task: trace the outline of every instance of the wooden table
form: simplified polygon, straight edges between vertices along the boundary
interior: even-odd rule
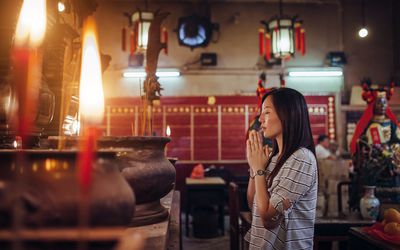
[[[218,222],[221,233],[223,236],[225,231],[224,222],[224,211],[225,201],[226,183],[222,178],[218,177],[206,177],[202,179],[186,178],[185,182],[186,184],[187,196],[185,212],[186,219],[185,223],[186,229],[186,235],[189,236],[189,215],[193,208],[200,206],[207,206],[214,205],[218,207]]]
[[[332,218],[327,219],[321,218],[317,218],[314,227],[314,249],[318,249],[319,243],[324,242],[330,242],[337,241],[342,242],[346,245],[349,238],[348,233],[351,227],[359,227],[368,226],[372,225],[375,221],[368,221],[359,219],[351,218],[344,219]],[[347,249],[346,246],[340,247]]]
[[[375,250],[398,250],[400,249],[400,245],[391,244],[391,243],[383,241],[379,239],[375,238],[364,232],[363,232],[361,227],[352,227],[349,231],[349,249]]]

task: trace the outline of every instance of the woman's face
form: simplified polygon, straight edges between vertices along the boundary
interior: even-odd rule
[[[281,122],[277,114],[273,105],[272,98],[271,96],[268,96],[264,102],[262,106],[262,111],[259,120],[260,121],[263,132],[264,137],[272,139],[274,139],[281,134],[282,134],[282,127]]]

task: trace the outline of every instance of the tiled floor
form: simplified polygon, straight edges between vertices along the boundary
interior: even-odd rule
[[[182,236],[183,250],[229,250],[230,245],[229,240],[229,216],[225,216],[225,232],[224,236],[216,237],[215,238],[203,239],[193,237],[193,232],[191,223],[189,224],[190,226],[190,231],[191,233],[189,237],[186,237],[185,222],[185,216],[182,215]]]

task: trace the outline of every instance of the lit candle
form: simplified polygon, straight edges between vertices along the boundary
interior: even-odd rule
[[[169,138],[171,134],[171,130],[169,125],[168,124],[166,130],[166,134]]]
[[[93,159],[93,154],[96,147],[96,140],[98,132],[98,126],[103,122],[104,108],[104,97],[102,81],[100,55],[98,48],[95,21],[93,17],[88,17],[84,24],[83,31],[82,57],[80,81],[80,106],[81,126],[83,130],[83,142],[80,157],[80,184],[83,192],[87,191],[90,185],[91,179],[91,167]]]
[[[170,137],[171,133],[171,130],[169,125],[167,125],[166,132],[167,137]],[[167,156],[168,148],[168,142],[165,147],[165,156]]]
[[[37,102],[40,86],[42,59],[40,49],[44,38],[46,27],[46,0],[24,0],[20,13],[15,33],[15,41],[12,54],[16,89],[19,106],[18,111],[18,133],[21,137],[23,141],[28,134],[35,117]]]

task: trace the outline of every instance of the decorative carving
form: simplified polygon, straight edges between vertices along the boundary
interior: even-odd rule
[[[162,49],[166,47],[166,44],[160,41],[161,22],[170,14],[167,12],[160,13],[158,9],[154,14],[154,18],[150,25],[148,39],[148,44],[146,54],[146,73],[147,73],[143,88],[145,93],[144,98],[144,104],[142,118],[142,135],[146,134],[151,135],[153,131],[152,130],[152,108],[154,100],[159,100],[161,93],[163,89],[158,81],[156,74],[159,54]]]
[[[161,95],[160,91],[163,90],[160,84],[156,75],[159,54],[162,49],[166,47],[166,44],[160,41],[161,22],[170,14],[167,12],[160,13],[159,10],[154,13],[154,18],[151,23],[149,30],[148,47],[146,53],[146,72],[147,74],[144,85],[144,91],[146,95],[147,102],[151,105],[153,100],[158,100]]]

